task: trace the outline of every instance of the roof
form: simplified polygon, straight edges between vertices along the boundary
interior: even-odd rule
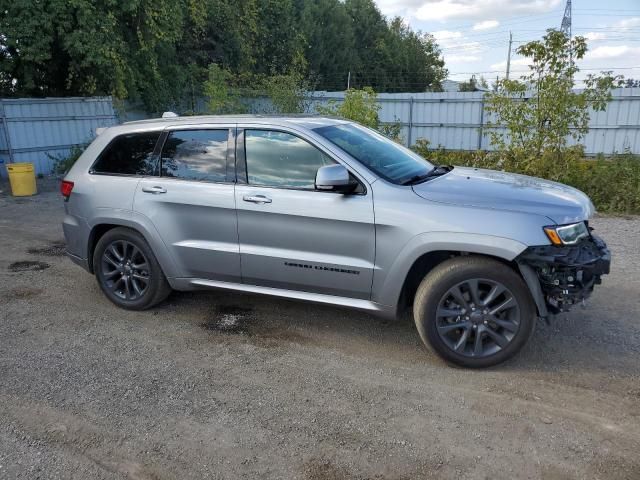
[[[131,125],[150,126],[154,124],[165,126],[201,124],[230,123],[263,123],[272,125],[291,126],[301,126],[307,128],[315,128],[323,126],[348,123],[348,121],[335,117],[330,117],[314,115],[203,115],[201,116],[181,116],[141,120],[123,123],[122,125]]]

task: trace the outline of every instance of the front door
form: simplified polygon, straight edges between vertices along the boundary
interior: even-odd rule
[[[168,132],[160,157],[160,176],[145,178],[139,183],[134,202],[134,209],[150,218],[177,262],[181,277],[207,279],[236,282],[240,281],[240,264],[234,194],[234,182],[227,175],[227,165],[234,163],[234,142],[235,126],[217,126],[209,128],[176,129]]]
[[[356,193],[348,195],[318,191],[314,189],[316,171],[320,166],[336,163],[328,154],[293,132],[248,127],[238,135],[238,182],[236,186],[236,198],[242,277],[243,283],[364,299],[370,298],[375,252],[375,233],[372,197],[363,183]]]

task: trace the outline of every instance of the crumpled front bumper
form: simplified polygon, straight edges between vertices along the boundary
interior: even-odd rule
[[[590,237],[585,239],[575,245],[561,247],[550,245],[529,247],[515,259],[518,264],[533,294],[537,304],[540,316],[545,317],[550,313],[554,314],[569,310],[572,306],[585,300],[590,296],[595,285],[600,284],[602,275],[608,274],[610,270],[611,255],[604,241],[592,233]]]

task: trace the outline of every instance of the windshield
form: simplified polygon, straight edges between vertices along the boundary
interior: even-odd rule
[[[312,130],[346,152],[375,173],[385,179],[396,184],[404,184],[414,178],[425,176],[434,169],[433,165],[415,153],[368,128],[355,124],[340,124],[316,128]]]

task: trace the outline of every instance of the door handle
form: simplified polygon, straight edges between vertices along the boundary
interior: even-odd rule
[[[254,196],[244,196],[243,199],[244,201],[254,203],[261,204],[268,203],[272,203],[272,199],[269,198],[263,195],[256,195]]]
[[[146,193],[159,194],[167,193],[167,191],[164,187],[158,186],[152,186],[150,187],[142,187],[142,191]]]

